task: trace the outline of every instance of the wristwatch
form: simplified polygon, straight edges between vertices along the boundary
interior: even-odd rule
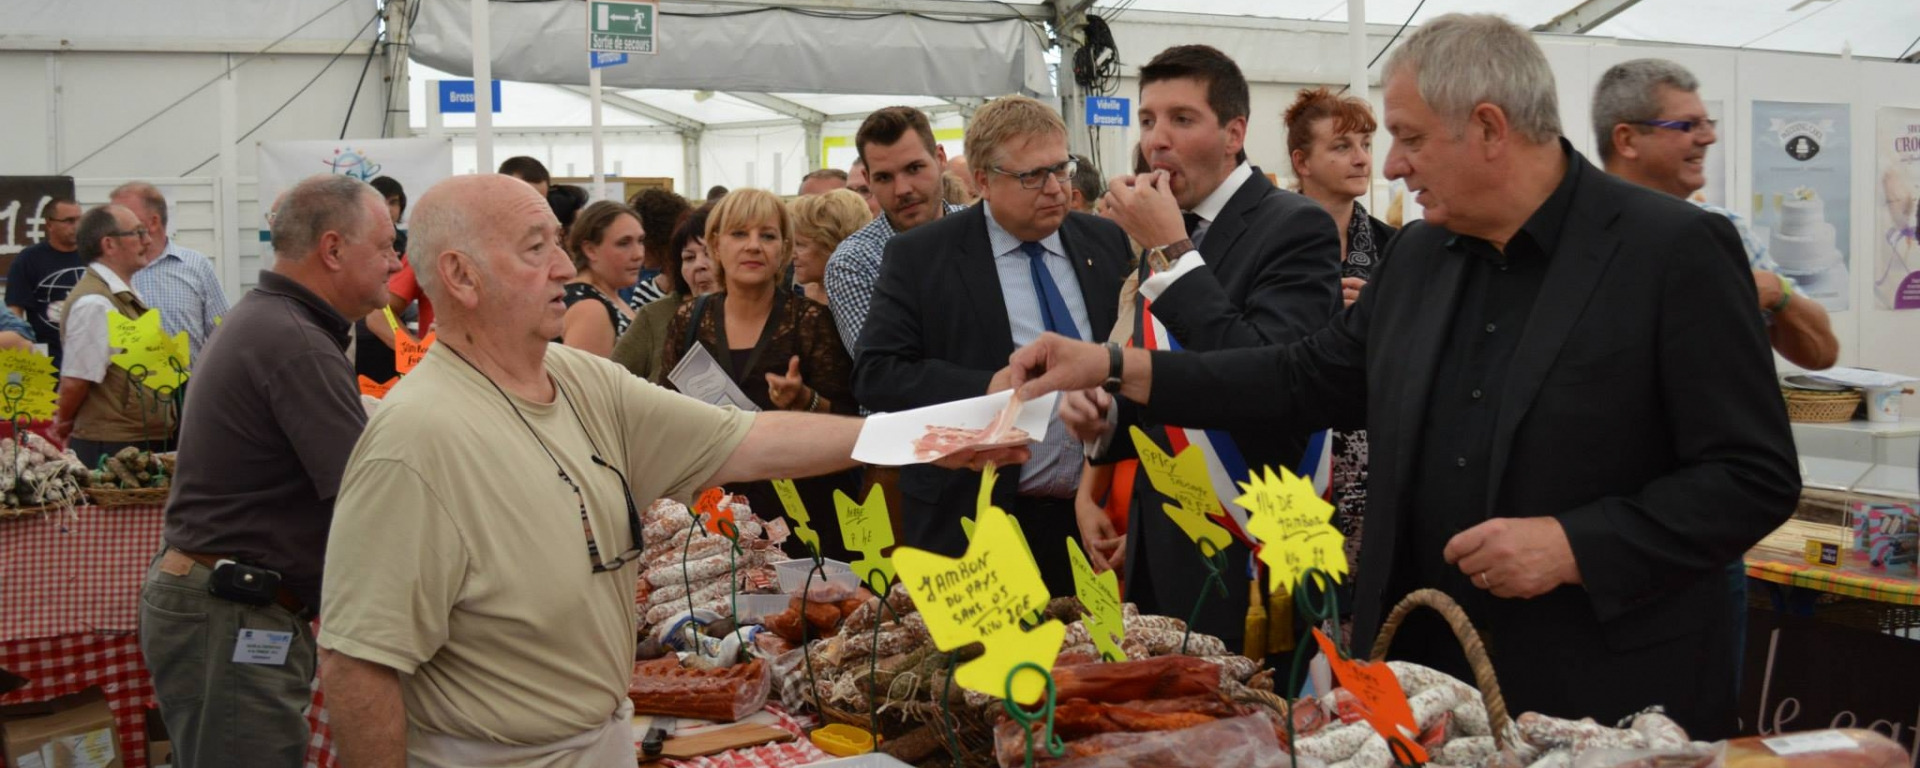
[[[1123,354],[1121,346],[1114,342],[1106,342],[1105,346],[1108,352],[1110,365],[1108,376],[1102,384],[1102,389],[1110,394],[1116,394],[1120,391],[1122,384],[1123,362]]]
[[[1184,238],[1172,243],[1148,249],[1146,253],[1147,262],[1154,273],[1163,272],[1171,268],[1172,263],[1188,252],[1193,250],[1192,240]]]

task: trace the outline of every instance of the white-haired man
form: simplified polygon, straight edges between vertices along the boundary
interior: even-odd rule
[[[1699,84],[1690,71],[1670,60],[1646,58],[1623,62],[1610,67],[1597,83],[1592,106],[1592,121],[1599,153],[1607,171],[1629,181],[1688,200],[1705,185],[1704,160],[1709,148],[1717,142],[1716,120],[1709,115],[1698,93]],[[1765,243],[1750,233],[1744,220],[1727,209],[1696,201],[1702,208],[1727,217],[1741,235],[1773,348],[1791,363],[1815,371],[1835,364],[1840,349],[1826,309],[1814,300],[1796,292],[1792,281],[1778,272]]]
[[[1728,221],[1674,198],[1611,177],[1590,165],[1561,137],[1551,68],[1527,32],[1498,16],[1449,14],[1428,23],[1392,55],[1385,68],[1385,124],[1395,139],[1385,170],[1416,194],[1425,216],[1398,235],[1384,267],[1330,327],[1292,345],[1196,354],[1107,349],[1047,337],[1015,355],[1024,394],[1086,389],[1116,378],[1115,391],[1168,422],[1201,426],[1367,427],[1374,442],[1364,546],[1356,578],[1356,648],[1370,645],[1386,610],[1413,589],[1438,588],[1463,603],[1482,631],[1510,707],[1609,722],[1659,703],[1697,738],[1716,739],[1732,732],[1734,705],[1724,566],[1792,514],[1800,488],[1793,447],[1744,255]],[[1442,623],[1416,613],[1402,628],[1393,655],[1465,674],[1458,645]],[[1107,395],[1078,394],[1063,405],[1064,419],[1086,438],[1100,435]]]
[[[326,564],[320,645],[332,653],[321,665],[334,733],[346,762],[357,767],[629,766],[635,759],[626,691],[635,653],[635,589],[641,538],[636,500],[689,496],[700,489],[746,480],[813,476],[849,468],[858,419],[787,412],[752,414],[716,408],[647,384],[610,361],[555,344],[564,317],[563,287],[576,274],[543,195],[507,176],[457,176],[428,189],[412,215],[408,256],[439,312],[438,343],[384,401],[350,459],[336,508]],[[1024,450],[1000,456],[955,456],[955,467],[995,458],[1023,460]]]
[[[133,277],[132,285],[160,314],[164,329],[170,335],[184,330],[188,333],[192,359],[197,359],[230,305],[209,258],[203,254],[174,242],[167,233],[169,218],[168,202],[159,189],[148,183],[135,181],[118,186],[110,195],[112,202],[133,211],[150,234],[147,253],[148,265]]]

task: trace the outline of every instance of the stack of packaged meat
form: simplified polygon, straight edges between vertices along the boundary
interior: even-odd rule
[[[729,496],[719,503],[722,509],[731,511],[741,550],[733,554],[730,539],[708,530],[703,516],[697,517],[687,506],[664,498],[649,506],[642,515],[643,531],[642,574],[635,597],[641,611],[643,633],[685,611],[711,611],[722,617],[731,616],[733,593],[777,593],[777,577],[769,563],[785,559],[778,546],[788,533],[783,521],[763,522],[752,513],[743,496]]]

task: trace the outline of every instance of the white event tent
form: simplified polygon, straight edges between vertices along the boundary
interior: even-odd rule
[[[896,103],[924,108],[954,155],[971,110],[990,98],[1018,92],[1060,103],[1070,125],[1080,127],[1088,87],[1070,74],[1091,15],[1111,30],[1113,69],[1093,87],[1109,96],[1135,97],[1137,66],[1168,45],[1199,42],[1219,47],[1237,59],[1253,87],[1248,153],[1266,172],[1289,176],[1279,115],[1300,86],[1359,85],[1379,105],[1379,55],[1404,28],[1449,12],[1495,12],[1535,30],[1558,75],[1563,126],[1577,148],[1592,150],[1588,102],[1594,78],[1611,63],[1642,56],[1670,57],[1692,68],[1721,121],[1722,196],[1737,211],[1753,192],[1749,162],[1755,101],[1836,103],[1850,107],[1854,219],[1871,220],[1876,110],[1920,105],[1920,4],[1909,0],[1363,0],[837,0],[665,2],[659,7],[657,53],[600,71],[602,170],[620,179],[659,178],[692,197],[714,184],[793,190],[805,171],[850,163],[852,133],[868,111]],[[154,181],[175,201],[174,236],[214,257],[231,295],[250,287],[259,262],[256,142],[436,136],[452,143],[454,172],[489,168],[507,155],[531,154],[564,179],[586,179],[596,170],[584,0],[173,0],[12,0],[0,5],[0,73],[11,107],[0,147],[0,175],[72,175],[83,203],[100,202],[113,185],[132,178]],[[1920,373],[1920,312],[1880,310],[1873,301],[1870,270],[1857,267],[1854,302],[1834,317],[1846,363]],[[472,114],[437,114],[430,81],[469,78],[478,70],[502,80],[502,109],[478,126]],[[1117,170],[1138,134],[1132,126],[1072,131],[1075,147]],[[1855,226],[1846,247],[1864,256],[1875,246],[1870,227]],[[1383,132],[1376,140],[1377,157],[1391,141]]]

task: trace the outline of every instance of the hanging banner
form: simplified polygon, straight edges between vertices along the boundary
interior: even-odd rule
[[[1920,198],[1920,109],[1883,108],[1878,111],[1876,166],[1879,183],[1876,187],[1874,289],[1877,307],[1888,310],[1920,309],[1920,234],[1920,212],[1915,204]]]
[[[260,202],[259,237],[263,243],[269,240],[268,212],[280,194],[306,177],[320,173],[348,174],[365,182],[384,175],[401,183],[409,201],[418,201],[430,186],[452,175],[452,147],[448,139],[415,138],[411,139],[363,139],[259,142],[257,159],[257,198]]]
[[[1849,105],[1754,101],[1752,122],[1753,230],[1780,273],[1793,279],[1799,291],[1836,313],[1850,309],[1849,237],[1851,230],[1851,133]]]

